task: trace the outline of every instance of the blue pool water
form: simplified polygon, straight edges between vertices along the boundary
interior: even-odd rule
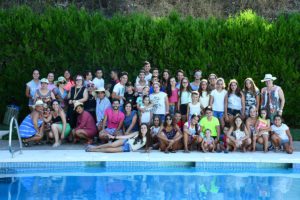
[[[51,172],[36,170],[40,173],[31,173],[35,170],[30,168],[30,174],[26,170],[21,172],[9,174],[0,174],[0,183],[1,199],[94,199],[108,200],[113,199],[169,200],[186,199],[210,199],[217,200],[222,199],[226,200],[235,199],[289,199],[287,200],[299,199],[300,193],[300,174],[291,170],[269,170],[253,172],[231,172],[217,171],[211,172],[189,169],[172,169],[168,169],[149,171],[132,171],[116,170],[108,171],[104,169],[95,169],[73,170]]]

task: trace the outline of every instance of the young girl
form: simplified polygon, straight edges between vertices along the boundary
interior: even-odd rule
[[[208,151],[211,152],[215,152],[215,148],[214,139],[211,137],[211,133],[210,129],[206,129],[205,132],[205,137],[204,135],[203,140],[201,144],[201,147],[204,153]]]
[[[191,150],[193,144],[196,144],[198,149],[199,150],[201,142],[202,142],[202,137],[200,136],[200,132],[199,119],[200,116],[196,114],[193,114],[191,117],[190,121],[189,121],[184,124],[183,135],[184,149],[184,153],[189,153],[189,146]]]
[[[152,110],[153,106],[150,102],[150,97],[146,95],[143,98],[143,105],[139,108],[141,109],[140,118],[140,124],[144,123],[148,125],[150,125],[152,120],[153,115]]]
[[[182,116],[182,120],[185,121],[187,121],[187,111],[188,103],[192,102],[191,95],[192,90],[191,89],[188,78],[186,77],[184,77],[181,82],[179,94],[179,100],[177,109],[179,110]]]
[[[158,149],[159,145],[158,134],[160,132],[161,126],[161,122],[159,117],[157,116],[156,115],[153,119],[153,125],[150,129],[150,131],[152,139],[153,145],[153,149]]]
[[[171,77],[168,82],[167,88],[167,92],[169,101],[169,112],[173,117],[174,115],[177,107],[178,101],[178,88],[176,88],[176,81],[175,77]]]
[[[166,92],[166,89],[168,85],[170,76],[170,73],[168,69],[165,69],[163,72],[163,74],[161,84],[161,90],[164,92]]]
[[[210,98],[210,92],[208,90],[208,81],[206,79],[202,79],[200,83],[199,94],[200,98],[199,100],[201,104],[201,108],[202,112],[204,111],[205,108],[209,106]],[[203,113],[201,113],[203,114],[205,113]]]
[[[150,90],[149,86],[146,86],[143,88],[142,95],[139,95],[136,100],[136,102],[137,108],[139,112],[141,111],[140,107],[143,106],[143,98],[144,96],[148,96],[149,94],[149,88]]]
[[[250,114],[250,108],[253,106],[255,106],[257,110],[259,110],[260,94],[259,90],[255,84],[252,78],[246,78],[244,82],[244,86],[243,91],[245,98],[245,114],[247,118]]]
[[[114,143],[109,143],[97,146],[90,146],[92,145],[87,146],[86,151],[89,152],[101,152],[108,153],[125,152],[136,151],[140,149],[145,146],[146,146],[146,151],[148,151],[148,147],[150,146],[151,139],[150,130],[146,124],[142,124],[140,127],[139,131],[132,133],[128,135],[120,136],[116,136],[108,135],[110,139],[117,139]]]
[[[126,102],[130,102],[132,104],[133,108],[133,110],[137,110],[136,100],[137,98],[134,91],[134,88],[131,82],[128,82],[126,85],[126,91],[124,95],[124,97]]]
[[[223,128],[224,126],[224,121],[223,117],[224,111],[224,100],[227,93],[227,92],[225,89],[225,83],[223,78],[218,78],[217,81],[216,89],[215,89],[211,92],[210,105],[211,107],[212,105],[213,113],[214,117],[217,117],[220,121]]]
[[[199,101],[199,93],[196,91],[192,91],[192,102],[190,103],[188,103],[187,112],[187,119],[190,120],[192,115],[195,114],[197,114],[199,117],[201,114],[201,105]]]
[[[261,114],[257,121],[255,125],[255,132],[253,135],[253,146],[252,150],[255,151],[256,149],[256,141],[264,146],[264,152],[267,152],[268,150],[268,142],[270,127],[270,121],[271,120],[267,119],[267,113],[266,109],[262,109],[261,112]]]

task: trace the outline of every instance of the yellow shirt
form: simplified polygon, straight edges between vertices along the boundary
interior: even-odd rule
[[[206,129],[210,129],[211,131],[211,136],[216,137],[217,135],[217,130],[216,126],[219,126],[220,125],[219,120],[215,117],[213,115],[211,121],[208,120],[207,117],[203,117],[200,121],[199,123],[202,129],[202,132],[205,132]]]

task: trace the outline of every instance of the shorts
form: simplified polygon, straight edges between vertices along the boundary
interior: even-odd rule
[[[289,139],[281,139],[280,141],[280,145],[286,145],[284,144],[289,143]]]
[[[239,110],[228,108],[227,111],[228,116],[229,115],[236,116],[237,114],[241,114],[241,111]]]
[[[128,139],[126,139],[123,144],[122,146],[123,152],[130,152],[130,144],[128,143]]]
[[[181,115],[187,115],[187,108],[188,104],[181,104],[180,107],[180,111]]]
[[[66,127],[64,135],[66,137],[70,134],[71,130],[71,127],[69,123],[66,123]],[[63,124],[59,124],[60,126],[59,127],[62,131],[63,127]]]
[[[220,119],[221,118],[223,117],[224,113],[225,112],[217,111],[213,111],[213,116]]]

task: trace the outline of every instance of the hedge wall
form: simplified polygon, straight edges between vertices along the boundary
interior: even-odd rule
[[[26,114],[25,83],[32,79],[32,72],[33,68],[39,68],[43,77],[50,71],[54,71],[56,75],[61,74],[63,70],[69,68],[75,73],[88,69],[94,69],[98,66],[102,66],[107,73],[111,67],[116,67],[129,72],[134,77],[142,66],[142,61],[149,60],[155,66],[161,69],[167,68],[174,72],[180,67],[190,74],[194,68],[201,68],[205,76],[212,72],[227,79],[235,78],[242,84],[245,77],[252,77],[261,89],[263,85],[260,81],[266,73],[271,73],[279,79],[274,83],[282,86],[286,97],[285,117],[289,119],[289,124],[300,126],[300,107],[297,102],[300,98],[299,86],[300,20],[300,13],[283,15],[271,22],[265,20],[249,10],[227,19],[219,19],[211,18],[207,20],[189,17],[184,18],[175,12],[164,18],[153,18],[144,14],[135,14],[127,16],[117,15],[109,19],[104,17],[99,13],[89,13],[84,10],[79,10],[73,7],[66,10],[57,8],[49,8],[43,13],[34,13],[29,7],[18,7],[10,10],[0,10],[0,61],[6,65],[2,65],[0,80],[1,84],[0,91],[0,109],[3,118],[6,103],[11,96],[15,96],[22,107],[22,115]]]

